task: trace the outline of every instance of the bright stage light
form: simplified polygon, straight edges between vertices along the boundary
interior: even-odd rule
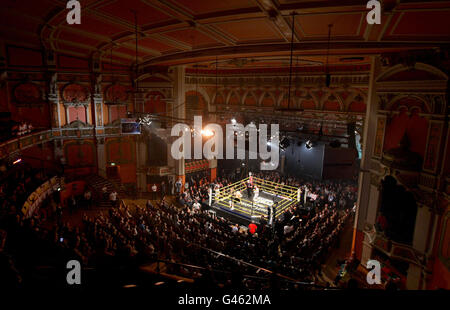
[[[145,116],[141,118],[140,118],[138,122],[142,125],[150,126],[152,124],[152,120],[149,115],[147,115]]]
[[[305,145],[306,145],[307,150],[308,149],[311,149],[313,146],[313,142],[312,144],[311,140],[308,140]]]
[[[206,137],[210,137],[214,135],[214,132],[210,130],[206,129],[208,130],[203,130],[201,131],[202,135]]]
[[[236,119],[234,118],[232,118],[231,121],[232,124],[236,124]]]

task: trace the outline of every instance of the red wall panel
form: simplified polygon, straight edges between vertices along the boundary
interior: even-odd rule
[[[111,117],[110,122],[112,122],[115,120],[123,118],[126,118],[127,110],[126,106],[110,106],[109,108]]]
[[[70,107],[68,108],[69,116],[69,121],[68,123],[78,120],[83,122],[86,123],[86,111],[84,107]]]
[[[384,150],[387,150],[398,147],[401,140],[406,132],[411,143],[410,150],[418,153],[423,157],[425,152],[427,133],[428,135],[428,121],[424,118],[417,115],[408,116],[404,111],[398,115],[394,116],[386,128],[384,143]]]

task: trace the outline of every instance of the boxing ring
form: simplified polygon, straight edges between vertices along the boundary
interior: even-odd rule
[[[239,181],[224,187],[217,189],[210,189],[210,198],[209,203],[210,207],[242,218],[251,221],[259,222],[262,216],[268,221],[270,220],[269,216],[269,212],[275,211],[272,216],[275,220],[290,207],[300,201],[300,189],[298,188],[266,180],[255,177],[248,177]],[[259,194],[251,193],[250,198],[247,189],[248,178],[252,178],[252,182],[259,190]],[[237,195],[238,191],[241,196]]]

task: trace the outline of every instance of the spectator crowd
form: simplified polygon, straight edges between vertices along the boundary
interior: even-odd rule
[[[240,176],[223,174],[211,184],[206,175],[191,175],[182,186],[177,181],[162,185],[165,193],[175,193],[175,199],[167,199],[164,195],[157,200],[148,201],[144,207],[133,203],[125,204],[119,200],[116,193],[107,197],[114,202],[111,208],[94,216],[84,214],[80,225],[74,226],[60,219],[60,205],[51,198],[48,203],[51,216],[43,216],[40,211],[27,220],[21,217],[18,208],[27,196],[43,179],[30,178],[25,169],[22,175],[15,175],[16,183],[3,182],[1,187],[0,258],[1,273],[9,276],[1,278],[0,284],[11,283],[19,286],[37,277],[35,267],[43,264],[56,265],[69,259],[78,259],[84,266],[93,268],[103,283],[111,284],[116,282],[106,280],[113,273],[118,280],[116,271],[125,278],[136,275],[141,264],[159,259],[165,262],[168,272],[182,276],[197,278],[207,276],[209,285],[226,284],[239,284],[251,288],[256,286],[255,278],[267,278],[271,276],[264,268],[299,281],[314,282],[321,273],[321,268],[331,250],[339,245],[339,236],[348,220],[352,216],[356,195],[356,187],[352,182],[310,181],[273,173],[256,173],[255,176],[278,183],[304,188],[309,195],[299,203],[291,207],[271,225],[261,222],[252,234],[246,229],[222,217],[218,217],[207,208],[209,188],[226,186],[238,180]],[[90,204],[92,193],[87,192],[84,198]],[[190,268],[185,265],[203,266],[203,269]],[[53,224],[44,228],[44,222]]]

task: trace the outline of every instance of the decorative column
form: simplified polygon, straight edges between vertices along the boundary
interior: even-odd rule
[[[91,99],[91,103],[94,107],[91,107],[92,123],[95,129],[96,145],[98,172],[99,175],[106,178],[106,165],[105,142],[105,138],[103,114],[103,99],[101,83],[102,83],[102,76],[98,75],[95,80],[94,86],[95,92]]]
[[[174,89],[173,94],[174,99],[173,106],[174,104],[173,113],[173,117],[180,119],[185,119],[186,115],[185,104],[185,66],[179,66],[174,69]],[[184,189],[185,177],[185,159],[183,158],[179,160],[175,160],[175,170],[176,180],[181,179],[182,181],[182,190]],[[169,152],[170,155],[170,149]]]
[[[209,160],[210,178],[210,182],[214,182],[217,177],[217,169],[218,163],[217,159],[211,159],[213,160]],[[207,121],[212,123],[216,123],[217,119],[217,116],[215,112],[216,111],[216,107],[211,105],[208,101],[207,105],[208,109],[209,110],[207,111],[212,113],[208,113],[208,119]],[[197,92],[197,96],[199,95]]]
[[[60,101],[57,83],[57,73],[53,73],[51,76],[49,84],[50,85],[49,90],[50,90],[47,96],[47,98],[49,102],[51,111],[52,111],[52,129],[61,128],[61,114],[59,102]]]
[[[361,169],[359,175],[359,188],[357,204],[356,219],[354,229],[352,252],[356,250],[355,246],[362,247],[361,254],[361,264],[365,265],[370,257],[372,253],[369,237],[363,233],[367,224],[371,225],[375,224],[375,219],[378,206],[378,192],[377,188],[371,185],[371,178],[370,165],[374,148],[374,144],[377,125],[377,119],[378,101],[376,89],[376,79],[380,70],[380,62],[377,56],[373,56],[372,58],[366,114],[364,119],[363,144],[361,163]]]
[[[89,125],[90,123],[90,117],[89,108],[89,104],[85,104],[83,105],[85,109],[86,125]]]
[[[210,182],[214,182],[217,177],[217,159],[212,159],[214,160],[209,160],[210,178]]]

